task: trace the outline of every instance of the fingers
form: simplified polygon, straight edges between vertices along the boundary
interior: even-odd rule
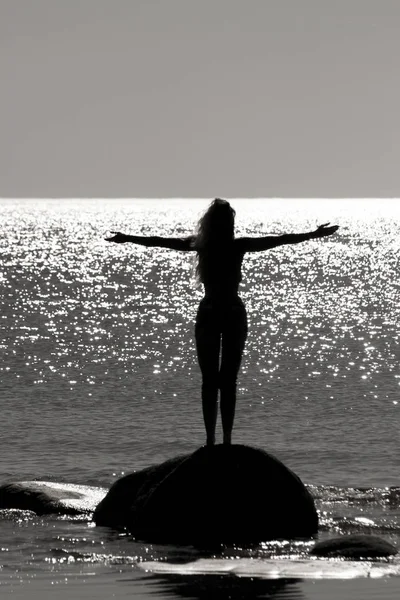
[[[320,233],[323,237],[326,236],[332,235],[334,233],[338,230],[339,226],[335,225],[336,226],[329,226],[331,227],[324,226],[323,228],[319,228],[320,232]]]
[[[121,233],[112,231],[111,233],[115,234],[111,237],[109,237],[105,238],[105,241],[114,242],[119,242],[120,240]]]
[[[123,235],[119,232],[115,231],[111,231],[112,234],[115,234],[111,237],[104,238],[106,242],[107,241],[112,242],[116,242],[116,243],[120,241],[119,237]]]

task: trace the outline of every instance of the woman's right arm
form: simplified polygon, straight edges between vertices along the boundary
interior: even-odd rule
[[[128,242],[148,247],[161,247],[175,250],[188,251],[194,250],[193,243],[194,237],[190,236],[185,238],[170,238],[158,236],[141,236],[127,235],[120,232],[111,232],[115,234],[111,238],[106,238],[106,241],[117,243],[124,243]]]
[[[237,242],[239,243],[243,252],[254,252],[268,250],[283,245],[292,244],[296,244],[301,242],[324,237],[329,236],[336,232],[339,226],[328,226],[329,224],[320,225],[315,231],[305,233],[293,234],[287,234],[275,236],[268,236],[256,238],[238,238]]]

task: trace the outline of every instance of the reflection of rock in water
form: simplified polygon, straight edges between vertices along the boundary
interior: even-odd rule
[[[313,499],[299,478],[274,457],[261,450],[239,445],[229,446],[202,447],[191,455],[178,457],[161,464],[124,477],[115,483],[93,514],[96,524],[128,529],[137,538],[150,541],[200,544],[221,543],[249,543],[273,539],[309,537],[316,533],[318,526],[318,519]]]
[[[302,600],[304,597],[297,584],[299,580],[292,579],[288,580],[282,579],[273,581],[230,576],[210,575],[194,576],[172,575],[156,575],[146,579],[146,587],[151,586],[161,596],[174,596],[196,600],[254,600],[273,597],[282,593],[286,599],[289,590],[285,590],[290,584],[290,600]]]

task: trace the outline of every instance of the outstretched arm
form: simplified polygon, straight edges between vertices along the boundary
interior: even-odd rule
[[[117,243],[124,243],[129,242],[148,247],[161,247],[175,250],[188,251],[193,250],[193,237],[191,236],[184,238],[171,238],[156,236],[140,236],[128,235],[118,232],[111,232],[115,234],[111,237],[106,239],[106,241]]]
[[[294,234],[287,234],[276,236],[270,236],[255,238],[240,238],[237,240],[242,247],[243,252],[253,252],[266,250],[283,245],[292,244],[296,244],[301,242],[324,237],[331,235],[337,231],[338,225],[328,227],[329,223],[320,226],[314,231],[306,233]]]

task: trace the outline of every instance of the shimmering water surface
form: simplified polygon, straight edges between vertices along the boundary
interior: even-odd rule
[[[1,328],[0,399],[2,411],[0,470],[2,482],[38,478],[107,488],[122,474],[197,448],[204,440],[199,392],[200,380],[193,343],[193,323],[201,293],[194,284],[192,255],[168,250],[105,243],[104,238],[111,229],[140,234],[183,235],[192,233],[197,219],[208,203],[203,200],[1,200]],[[253,236],[306,231],[328,221],[341,225],[338,233],[330,238],[248,255],[244,262],[241,294],[248,310],[250,329],[240,377],[234,441],[260,447],[277,455],[310,486],[321,512],[321,536],[347,531],[374,531],[398,544],[400,531],[399,493],[400,327],[400,208],[395,201],[369,200],[232,200],[237,212],[237,235]],[[94,528],[88,519],[44,518],[6,511],[1,521],[0,578],[7,590],[16,590],[11,586],[53,575],[55,583],[69,578],[109,576],[108,584],[126,574],[129,592],[178,597],[190,591],[150,578],[136,568],[137,560],[188,558],[195,550],[145,546],[103,528]],[[287,548],[260,547],[251,551],[256,558],[287,553]],[[249,550],[225,549],[227,556],[249,555]],[[270,587],[254,597],[272,594]]]

